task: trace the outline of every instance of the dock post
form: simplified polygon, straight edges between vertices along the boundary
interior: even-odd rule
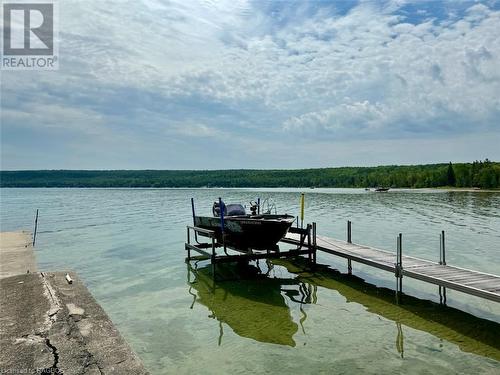
[[[351,232],[351,224],[352,224],[350,220],[348,220],[347,223],[347,241],[348,243],[352,243]]]
[[[347,223],[347,241],[348,243],[352,243],[352,224],[350,220],[348,220]],[[351,275],[352,275],[352,263],[351,259],[348,259],[348,274]]]
[[[397,252],[395,268],[396,286],[396,301],[398,304],[402,302],[402,280],[403,276],[402,273],[403,269],[402,264],[402,235],[400,232],[397,238]]]
[[[446,231],[442,230],[440,236],[440,260],[439,264],[442,265],[446,266],[446,262],[445,241],[445,232]],[[447,301],[446,294],[446,287],[439,286],[440,303],[446,305]]]
[[[317,245],[317,239],[316,222],[314,222],[312,223],[313,235],[313,264],[316,265],[316,261]]]
[[[307,224],[306,229],[307,227],[307,243],[308,255],[308,259],[311,264],[312,261],[312,246],[311,235],[311,231],[312,227],[311,224]]]
[[[442,264],[445,265],[446,265],[446,259],[445,242],[445,232],[443,229],[442,231],[441,237],[442,241]]]
[[[35,244],[37,231],[37,227],[38,217],[39,210],[37,208],[36,213],[34,229],[33,241],[32,245],[34,248]]]
[[[212,237],[212,253],[211,257],[212,271],[213,280],[215,283],[216,273],[216,265],[215,248],[215,239],[216,238]]]
[[[187,228],[187,242],[189,246],[190,244],[190,230],[188,226]],[[191,260],[190,253],[190,247],[188,246],[186,247],[188,254],[187,258],[188,262]]]
[[[305,194],[303,193],[301,193],[300,204],[300,214],[301,224],[301,228],[303,228],[304,218],[305,199]]]
[[[191,198],[191,202],[192,214],[193,222],[193,226],[196,226],[195,213],[195,209],[194,198]]]

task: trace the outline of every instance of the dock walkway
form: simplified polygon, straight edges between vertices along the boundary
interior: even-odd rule
[[[455,290],[494,301],[500,302],[500,276],[475,271],[438,263],[410,256],[402,256],[402,275],[411,278],[434,284],[438,286]],[[349,261],[353,261],[394,273],[396,272],[396,254],[388,251],[323,236],[316,235],[316,250],[348,259]],[[290,232],[281,242],[299,245],[299,235]]]

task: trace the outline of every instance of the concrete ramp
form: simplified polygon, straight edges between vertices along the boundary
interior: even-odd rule
[[[36,264],[29,232],[5,232],[0,234],[1,243],[0,260],[0,373],[45,373],[70,375],[75,374],[148,374],[141,361],[121,335],[107,315],[75,273],[69,272],[70,280],[66,278],[67,272],[36,272]]]
[[[0,279],[6,277],[30,272],[32,273],[37,271],[36,262],[32,244],[33,239],[31,233],[26,231],[17,231],[13,232],[0,232]]]
[[[25,373],[46,373],[75,374],[148,374],[141,361],[120,334],[104,311],[91,295],[76,274],[70,272],[71,284],[65,278],[66,272],[54,273],[31,273],[0,279],[0,328],[1,332],[0,343],[0,372]]]

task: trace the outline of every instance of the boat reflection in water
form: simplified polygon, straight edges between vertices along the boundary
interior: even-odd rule
[[[218,273],[224,276],[221,281],[213,281],[209,265],[194,270],[188,263],[188,282],[190,286],[189,292],[194,298],[191,307],[197,302],[207,307],[211,313],[211,317],[218,320],[220,329],[219,340],[219,346],[223,337],[223,323],[228,325],[239,336],[248,338],[261,342],[278,344],[294,347],[296,344],[293,338],[304,321],[308,317],[302,305],[316,302],[316,288],[310,284],[293,279],[286,279],[267,277],[273,266],[271,262],[267,262],[267,273],[261,273],[260,268],[250,265],[218,265]],[[301,318],[298,325],[293,319],[286,298],[300,305]]]
[[[357,303],[363,305],[367,311],[395,323],[395,329],[387,333],[394,336],[394,350],[404,357],[404,330],[410,328],[426,332],[438,338],[455,344],[463,351],[491,358],[500,361],[500,323],[478,317],[454,308],[441,305],[431,301],[405,295],[402,304],[396,305],[393,290],[379,287],[366,282],[358,277],[341,273],[322,265],[318,265],[314,273],[308,270],[307,260],[299,258],[295,260],[275,260],[267,262],[269,269],[278,268],[286,274],[285,268],[289,273],[289,278],[274,278],[264,273],[260,273],[258,267],[246,266],[242,267],[226,265],[220,271],[229,271],[233,276],[233,281],[213,282],[209,265],[195,271],[188,265],[188,279],[190,291],[194,298],[191,307],[197,302],[207,307],[211,312],[211,317],[219,321],[220,329],[219,344],[223,335],[223,322],[231,327],[237,335],[261,342],[295,346],[294,336],[300,328],[304,331],[303,324],[307,318],[304,305],[317,303],[317,287],[336,291],[346,299],[346,303]],[[293,318],[289,306],[297,306],[300,310],[300,318],[296,324]],[[241,280],[234,280],[234,275],[239,275]],[[314,312],[313,307],[309,312]]]

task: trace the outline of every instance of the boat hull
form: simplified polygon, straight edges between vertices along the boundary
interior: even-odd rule
[[[222,234],[221,221],[220,217],[195,216],[195,226],[214,231],[218,242],[224,243],[228,246],[237,250],[246,251],[250,249],[259,250],[272,250],[276,248],[278,243],[286,234],[293,223],[294,217],[287,215],[257,215],[253,216],[248,215],[244,216],[229,216],[224,218],[224,240]]]

